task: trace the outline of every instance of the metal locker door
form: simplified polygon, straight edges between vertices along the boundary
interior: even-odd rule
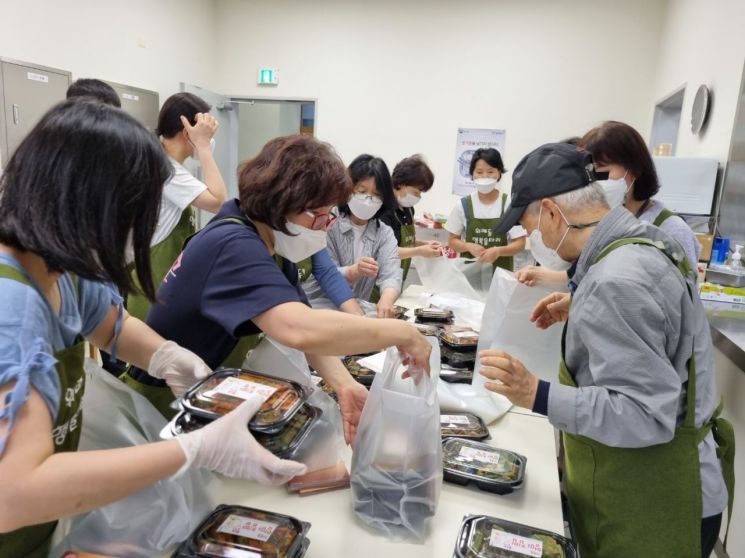
[[[4,130],[0,129],[0,159],[6,161],[23,139],[50,107],[65,99],[67,89],[71,82],[71,72],[5,59],[0,62],[0,93],[4,124]]]
[[[157,92],[109,81],[105,82],[113,87],[120,99],[122,108],[150,130],[154,131],[157,125],[159,110],[159,95]]]

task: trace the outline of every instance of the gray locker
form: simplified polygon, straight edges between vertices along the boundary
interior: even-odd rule
[[[109,81],[105,81],[114,88],[118,95],[122,105],[122,109],[129,113],[147,128],[152,131],[156,129],[159,110],[159,95],[157,92],[126,85]]]
[[[67,89],[71,82],[71,72],[8,59],[0,58],[0,169],[22,140],[48,109],[65,99]]]

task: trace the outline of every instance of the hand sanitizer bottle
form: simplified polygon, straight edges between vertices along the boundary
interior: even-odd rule
[[[742,261],[742,254],[741,252],[744,246],[740,245],[736,245],[735,251],[731,257],[730,262],[730,268],[733,270],[743,272]]]

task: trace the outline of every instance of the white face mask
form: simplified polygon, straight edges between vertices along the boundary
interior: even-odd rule
[[[350,210],[358,219],[367,221],[375,215],[382,206],[383,202],[379,198],[369,196],[366,194],[353,194],[348,201],[348,205]]]
[[[606,200],[610,208],[613,209],[624,204],[627,195],[630,189],[631,185],[626,183],[626,177],[627,173],[625,173],[623,177],[618,179],[608,179],[598,181],[600,184],[605,194]]]
[[[540,225],[542,214],[542,205],[539,212],[539,218],[538,225],[534,231],[529,235],[530,250],[536,261],[546,268],[561,271],[566,271],[572,264],[559,256],[558,250],[569,232],[569,226],[555,249],[548,248],[545,244],[540,229]],[[562,214],[565,222],[569,224]]]
[[[475,185],[478,192],[482,194],[487,194],[491,192],[495,189],[499,179],[491,178],[478,178],[473,180]]]
[[[400,206],[405,208],[414,207],[422,198],[411,193],[407,193],[406,195],[398,198],[398,202]]]
[[[290,261],[297,263],[315,254],[327,246],[326,231],[322,230],[313,230],[289,221],[285,225],[291,236],[280,231],[273,230],[274,240],[274,249],[276,253]]]

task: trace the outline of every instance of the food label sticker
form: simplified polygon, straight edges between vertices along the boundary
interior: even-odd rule
[[[227,395],[243,399],[247,399],[254,394],[258,394],[265,401],[274,394],[276,388],[269,386],[234,377],[228,377],[215,387],[209,394],[220,394]]]
[[[468,458],[495,465],[499,464],[500,455],[496,453],[486,451],[466,446],[461,448],[459,455]]]
[[[541,558],[543,551],[543,543],[542,541],[513,534],[493,529],[489,541],[490,546],[501,549],[518,553],[523,555],[537,558]]]
[[[471,424],[467,416],[459,415],[441,415],[441,424],[457,424],[466,425]]]
[[[278,526],[277,524],[259,520],[242,517],[235,515],[229,515],[218,529],[218,532],[224,533],[266,542],[271,536]]]
[[[476,332],[470,331],[459,331],[457,332],[453,332],[450,334],[454,337],[459,338],[476,338],[478,334]]]

